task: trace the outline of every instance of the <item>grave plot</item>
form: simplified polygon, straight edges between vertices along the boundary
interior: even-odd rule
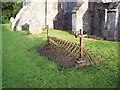
[[[89,50],[88,50],[84,48],[82,48],[83,52],[82,50],[82,54],[80,50],[81,50],[81,49],[80,45],[75,43],[70,42],[63,40],[55,38],[57,37],[52,37],[48,36],[48,42],[47,42],[40,48],[38,50],[41,55],[46,56],[51,60],[57,63],[60,67],[65,68],[71,68],[75,67],[77,68],[85,66],[87,66],[102,62],[106,60],[106,59],[94,52],[94,53]]]

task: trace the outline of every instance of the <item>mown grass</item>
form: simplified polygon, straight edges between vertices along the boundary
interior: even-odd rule
[[[36,46],[40,46],[45,42],[46,38],[46,34],[45,30],[42,34],[38,35],[26,35],[25,31],[16,32],[18,31],[12,31],[9,26],[9,24],[5,24],[3,25],[2,26],[2,42],[3,46],[2,51],[2,57],[3,57],[2,61],[2,65],[3,73],[2,71],[3,78],[3,82],[2,84],[3,88],[54,88],[113,88],[117,87],[118,79],[118,51],[117,53],[118,47],[118,42],[106,41],[90,39],[84,39],[85,47],[89,49],[98,53],[107,58],[107,61],[104,62],[98,65],[91,66],[83,68],[77,69],[74,68],[70,69],[60,69],[57,65],[57,64],[47,59],[49,58],[42,56],[38,55],[40,54],[36,51]],[[77,43],[79,43],[79,39],[75,39],[73,35],[69,34],[68,32],[56,30],[51,30],[53,31],[50,31],[49,35],[58,37],[59,38]]]
[[[0,90],[2,87],[2,28],[0,24]]]

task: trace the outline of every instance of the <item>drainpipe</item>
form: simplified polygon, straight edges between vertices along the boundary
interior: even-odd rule
[[[117,27],[119,15],[118,7],[116,10],[116,11],[115,24],[115,30],[114,35],[114,39],[116,42],[118,37],[117,34],[117,29],[118,31]]]
[[[47,18],[47,0],[45,0],[45,30],[47,30],[47,41],[49,44],[49,40],[48,31]]]
[[[47,0],[45,0],[45,30],[47,27]]]

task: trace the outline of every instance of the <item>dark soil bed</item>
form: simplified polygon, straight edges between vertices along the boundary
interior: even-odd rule
[[[46,43],[42,48],[38,48],[38,53],[39,51],[40,55],[48,57],[49,59],[57,63],[60,67],[65,68],[70,68],[74,67],[79,68],[77,67],[87,66],[91,64],[93,64],[93,62],[89,61],[88,61],[78,64],[76,62],[79,56],[80,55],[76,55],[72,53],[67,51],[68,50],[64,50],[53,44],[52,43],[48,44]]]

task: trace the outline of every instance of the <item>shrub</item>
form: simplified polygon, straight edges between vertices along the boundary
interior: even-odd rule
[[[22,7],[22,2],[2,2],[2,7],[1,5],[2,9],[2,15],[0,17],[1,18],[0,22],[4,24],[5,23],[9,23],[10,17],[15,17],[16,15]]]

